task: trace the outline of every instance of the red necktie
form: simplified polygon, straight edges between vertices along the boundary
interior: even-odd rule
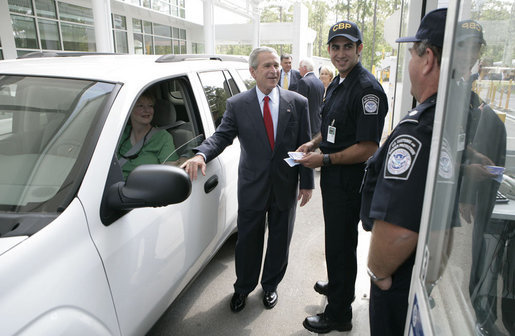
[[[266,130],[271,147],[272,151],[274,148],[274,133],[273,122],[268,102],[270,98],[268,97],[270,96],[265,96],[264,99],[263,114]]]

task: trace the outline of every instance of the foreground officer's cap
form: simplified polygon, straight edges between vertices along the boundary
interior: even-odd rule
[[[426,14],[422,19],[419,27],[415,36],[407,37],[400,38],[396,40],[397,43],[406,42],[419,42],[424,40],[428,40],[430,44],[439,47],[443,47],[443,42],[445,30],[446,16],[447,12],[447,8],[441,8],[432,11]]]
[[[483,29],[481,25],[477,21],[468,19],[470,20],[464,20],[459,22],[457,28],[456,37],[458,42],[464,41],[468,39],[471,39],[481,44],[486,45],[486,41],[484,40],[483,33]]]
[[[362,37],[361,32],[357,26],[354,22],[343,20],[345,21],[340,21],[335,24],[331,27],[329,31],[327,44],[329,44],[332,39],[336,37],[341,36],[346,38],[353,42],[363,41]]]

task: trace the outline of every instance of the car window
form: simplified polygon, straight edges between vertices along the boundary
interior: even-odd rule
[[[247,89],[249,90],[255,86],[256,84],[255,80],[250,73],[251,72],[247,69],[238,69],[237,71],[239,75],[243,81]]]
[[[238,93],[240,93],[240,91],[234,79],[229,72],[228,70],[224,71],[224,74],[227,80],[227,82],[231,91],[231,95],[235,95]]]
[[[20,76],[0,76],[0,209],[18,212],[41,211],[56,212],[58,207],[63,208],[74,192],[70,187],[81,178],[79,171],[84,171],[91,154],[85,152],[84,148],[89,148],[96,143],[91,135],[93,129],[99,126],[99,118],[116,86],[114,84],[83,80]]]
[[[1,139],[7,136],[12,133],[13,116],[12,112],[11,112],[4,111],[0,112],[0,139]]]
[[[216,128],[220,124],[226,107],[226,101],[232,94],[229,82],[222,71],[212,71],[208,72],[203,72],[198,74],[203,87],[210,109],[213,121]],[[229,77],[232,81],[235,87],[234,81]]]
[[[131,109],[127,113],[127,123],[120,135],[120,139],[115,153],[125,179],[135,167],[144,164],[165,164],[179,166],[187,159],[194,155],[193,148],[199,145],[204,138],[202,125],[200,121],[197,105],[194,100],[189,82],[186,77],[178,77],[162,81],[145,88],[134,100]],[[143,128],[145,136],[136,136],[137,130]],[[143,113],[143,119],[137,116]]]

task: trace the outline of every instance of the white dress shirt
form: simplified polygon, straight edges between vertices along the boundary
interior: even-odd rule
[[[269,106],[272,118],[274,131],[274,141],[276,138],[276,133],[278,120],[279,106],[279,91],[276,86],[268,95],[270,99],[269,102]],[[256,90],[259,104],[260,104],[261,113],[263,117],[264,100],[265,94],[261,92],[256,85]]]

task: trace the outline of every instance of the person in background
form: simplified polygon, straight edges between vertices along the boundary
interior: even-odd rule
[[[328,281],[317,281],[314,287],[315,291],[327,296],[328,302],[323,313],[307,317],[303,323],[305,328],[316,333],[326,333],[333,330],[347,331],[352,329],[352,308],[357,270],[356,250],[357,246],[359,215],[361,200],[360,188],[366,161],[377,150],[383,130],[384,121],[388,108],[387,98],[382,87],[374,76],[362,66],[359,60],[363,47],[361,31],[354,22],[341,21],[330,27],[328,39],[328,51],[333,64],[340,74],[329,86],[322,111],[321,132],[310,141],[296,149],[307,154],[298,162],[306,167],[313,168],[321,167],[320,183],[322,195],[325,230],[325,251]],[[318,146],[322,153],[313,152]]]
[[[370,335],[392,336],[403,335],[408,306],[408,299],[412,270],[414,263],[422,210],[433,128],[436,101],[440,71],[440,66],[447,10],[443,8],[427,13],[422,20],[415,36],[400,38],[396,42],[414,42],[410,50],[411,57],[408,68],[411,85],[411,93],[419,104],[404,117],[378,151],[367,162],[366,175],[363,182],[362,195],[361,219],[365,229],[372,231],[370,243],[367,270],[371,280],[369,309]]]
[[[278,87],[279,72],[279,57],[273,48],[261,47],[253,50],[249,57],[249,70],[256,83],[256,88],[236,95],[228,99],[222,121],[213,135],[196,148],[197,154],[182,165],[192,180],[196,180],[198,169],[204,176],[206,172],[206,164],[217,156],[238,137],[241,149],[238,174],[238,216],[237,221],[238,237],[235,250],[236,281],[234,285],[234,293],[230,302],[230,309],[234,312],[240,312],[245,306],[247,297],[257,286],[261,270],[265,230],[268,229],[267,247],[261,280],[263,291],[263,303],[266,309],[272,309],[278,301],[277,287],[285,274],[288,262],[289,246],[292,236],[297,204],[295,200],[300,200],[300,206],[304,205],[310,200],[314,183],[314,175],[312,170],[298,165],[291,168],[284,160],[289,151],[293,151],[305,141],[309,141],[311,134],[309,124],[308,101],[303,96]]]
[[[300,72],[298,70],[292,69],[292,56],[289,54],[282,54],[280,58],[281,69],[279,81],[279,86],[285,89],[292,91],[297,91],[298,82],[301,78]]]
[[[160,164],[166,162],[176,161],[180,158],[176,152],[172,136],[165,130],[159,130],[151,125],[154,114],[154,109],[155,97],[148,91],[144,91],[137,100],[131,112],[130,119],[123,133],[117,155],[125,180],[133,169],[142,164]]]
[[[313,137],[320,132],[321,115],[320,115],[323,96],[325,89],[320,79],[316,77],[313,71],[314,69],[313,62],[307,58],[300,61],[299,66],[299,71],[302,77],[299,82],[297,92],[308,99],[311,131]]]
[[[325,97],[327,90],[328,87],[332,81],[334,77],[334,71],[332,70],[327,66],[322,66],[319,71],[319,77],[322,82],[324,86],[324,97]]]

